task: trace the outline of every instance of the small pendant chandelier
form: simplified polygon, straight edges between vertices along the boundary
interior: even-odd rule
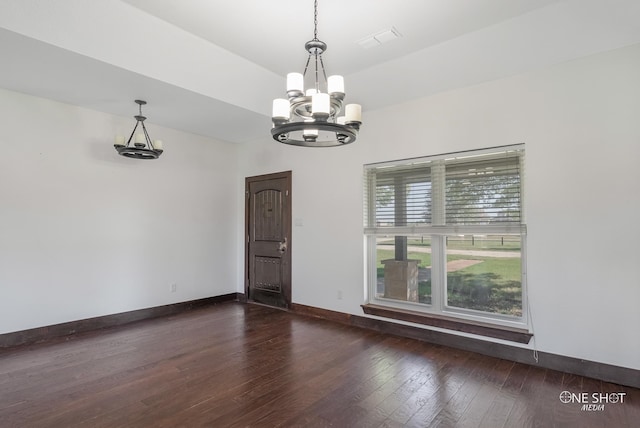
[[[309,54],[303,73],[288,73],[287,78],[287,91],[288,99],[274,99],[272,119],[273,125],[271,132],[273,138],[281,143],[306,147],[326,147],[346,145],[355,141],[361,124],[361,106],[357,104],[346,104],[344,116],[340,116],[345,95],[343,76],[335,75],[327,77],[321,54],[326,51],[328,45],[317,38],[317,0],[314,0],[314,38],[305,44],[305,49]],[[313,72],[313,85],[305,90],[304,81],[310,64]]]
[[[136,124],[129,138],[125,144],[124,136],[116,136],[114,147],[120,155],[131,158],[140,159],[157,159],[163,152],[163,144],[161,140],[152,141],[148,133],[144,123],[146,117],[142,115],[142,106],[148,104],[144,100],[134,100],[139,106],[139,114],[135,116]],[[141,125],[142,131],[137,133],[138,125]]]

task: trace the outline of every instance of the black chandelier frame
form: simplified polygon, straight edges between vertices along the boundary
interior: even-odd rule
[[[147,160],[158,159],[163,152],[163,149],[154,147],[154,145],[149,135],[144,122],[147,118],[142,115],[142,106],[147,104],[147,102],[143,100],[135,100],[135,103],[139,105],[139,114],[134,116],[136,123],[130,136],[125,145],[115,144],[114,146],[118,153],[122,156],[130,158]],[[134,137],[139,126],[141,126],[144,137],[144,142],[137,141]]]

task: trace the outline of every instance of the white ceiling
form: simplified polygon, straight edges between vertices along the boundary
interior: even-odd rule
[[[307,57],[303,44],[313,37],[313,0],[55,0],[1,0],[0,5],[0,51],[3,59],[0,68],[0,87],[123,116],[136,114],[134,99],[141,98],[150,102],[144,111],[150,122],[231,142],[248,142],[269,136],[271,99],[284,96],[285,73],[302,70]],[[318,37],[329,45],[323,60],[329,74],[344,74],[348,102],[362,103],[365,127],[366,112],[419,97],[545,67],[549,65],[640,42],[640,1],[628,0],[319,0]],[[402,37],[372,48],[363,48],[358,41],[393,27]]]
[[[557,2],[551,0],[318,0],[318,37],[327,43],[329,48],[325,54],[328,65],[346,75],[389,61]],[[313,38],[313,0],[235,0],[231,1],[181,0],[177,8],[177,0],[124,0],[130,4],[281,75],[303,67],[307,55],[303,43]],[[374,49],[361,49],[356,42],[393,26],[402,34],[402,38]]]

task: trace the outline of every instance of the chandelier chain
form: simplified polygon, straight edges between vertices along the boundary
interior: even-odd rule
[[[324,79],[325,82],[328,82],[328,80],[327,76],[326,71],[322,57],[322,55],[319,55],[319,59],[322,72]]]
[[[318,25],[318,1],[316,0],[314,2],[314,40],[318,40],[318,35],[317,37],[318,31],[317,29]]]

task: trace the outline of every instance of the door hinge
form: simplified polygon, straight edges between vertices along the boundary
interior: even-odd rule
[[[289,196],[289,190],[286,190],[285,192],[285,196]]]
[[[245,192],[247,199],[249,199],[250,195],[249,191],[247,191]]]

